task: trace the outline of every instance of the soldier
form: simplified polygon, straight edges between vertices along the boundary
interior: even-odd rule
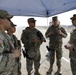
[[[16,64],[15,58],[18,58],[20,55],[20,51],[19,51],[16,49],[14,49],[14,45],[13,45],[11,40],[7,34],[4,32],[7,30],[11,27],[10,22],[11,24],[10,19],[11,18],[13,17],[11,16],[10,16],[8,12],[4,10],[0,10],[0,75],[10,75],[11,71]],[[15,75],[17,74],[12,74]],[[12,52],[12,50],[13,50],[13,51]]]
[[[61,64],[62,50],[62,39],[63,37],[66,38],[67,34],[64,28],[60,26],[60,22],[58,20],[57,16],[53,16],[55,17],[52,17],[52,24],[47,30],[45,34],[46,38],[49,38],[50,42],[49,42],[50,56],[50,67],[48,71],[47,70],[47,74],[52,73],[54,60],[55,60],[55,51],[56,53],[57,63],[56,63],[58,68],[57,73],[60,75],[62,74],[61,69]]]
[[[15,33],[16,29],[16,26],[18,25],[16,25],[11,22],[11,28],[9,29],[8,30],[7,34],[9,35],[15,47],[15,50],[17,47],[20,51],[21,48],[21,45],[19,41],[15,35],[12,33]],[[14,67],[14,70],[17,71],[17,75],[21,75],[21,70],[20,72],[21,68],[20,58],[16,58],[17,65]]]
[[[28,21],[29,27],[26,27],[24,31],[23,29],[23,32],[21,38],[23,45],[24,43],[25,50],[26,50],[29,57],[29,58],[26,58],[26,66],[28,74],[28,75],[32,75],[31,74],[33,63],[34,63],[35,72],[34,75],[40,75],[40,74],[38,70],[40,66],[40,61],[41,57],[40,50],[40,45],[41,45],[44,40],[45,42],[45,40],[42,34],[39,30],[35,28],[35,24],[36,20],[33,18],[29,18]],[[32,59],[29,59],[30,57]]]
[[[76,13],[75,15],[74,13],[73,17],[69,18],[72,20],[72,23],[75,28],[75,29],[73,29],[72,33],[71,31],[70,39],[68,43],[68,44],[65,45],[65,48],[70,50],[69,51],[70,62],[72,73],[74,75],[76,75]]]

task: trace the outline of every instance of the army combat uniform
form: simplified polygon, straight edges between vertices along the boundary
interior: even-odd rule
[[[73,50],[74,51],[70,51],[69,55],[70,53],[70,56],[71,68],[73,75],[76,75],[76,29],[74,29],[71,33],[70,38],[70,42],[69,40],[70,44],[73,44],[74,45]]]
[[[49,38],[50,41],[49,41],[50,55],[50,63],[51,67],[50,67],[52,71],[54,61],[55,59],[55,51],[56,53],[57,62],[56,63],[58,67],[59,70],[61,66],[61,62],[62,52],[62,39],[63,37],[66,38],[67,34],[64,28],[59,25],[57,26],[51,25],[47,30],[45,34],[46,38]],[[61,30],[62,34],[58,34],[57,31],[57,30]],[[55,33],[53,35],[49,35],[50,31],[51,32]]]
[[[11,52],[11,49],[14,47],[11,41],[11,40],[5,32],[2,32],[0,29],[0,75],[10,75],[11,70],[12,70],[15,65],[15,60],[14,56]]]
[[[70,35],[70,39],[68,43],[71,45],[69,46],[65,45],[65,48],[70,50],[69,51],[70,62],[72,73],[72,75],[76,75],[76,14],[72,14],[74,15],[70,18],[72,22],[72,25],[75,27],[72,31]]]
[[[27,53],[30,58],[32,58],[32,60],[31,60],[27,58],[26,59],[26,66],[28,73],[30,73],[32,70],[32,66],[34,62],[35,74],[36,75],[40,75],[36,73],[38,73],[38,70],[40,66],[40,61],[41,57],[40,50],[40,46],[42,43],[42,42],[41,38],[44,38],[42,37],[40,37],[37,33],[37,32],[41,32],[35,28],[31,29],[30,27],[26,27],[24,31],[23,29],[23,32],[21,38],[23,45],[24,43],[25,50],[27,50]],[[35,43],[31,41],[34,39],[37,39],[39,41]],[[27,74],[29,75],[31,74]]]
[[[21,49],[21,46],[18,41],[19,41],[15,35],[10,35],[8,34],[15,48],[17,48]],[[16,59],[16,64],[14,68],[14,71],[18,72],[17,73],[17,75],[21,75],[21,68],[20,57],[19,57],[17,58]],[[13,72],[13,71],[12,70],[12,72]]]

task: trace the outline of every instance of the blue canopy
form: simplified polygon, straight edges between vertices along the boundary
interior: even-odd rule
[[[6,10],[11,14],[15,16],[29,16],[44,17],[48,17],[59,14],[65,12],[75,9],[76,9],[76,0],[0,0],[0,9]]]

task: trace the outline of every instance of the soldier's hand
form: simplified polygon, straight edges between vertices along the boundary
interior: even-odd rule
[[[65,48],[68,49],[67,45],[64,45]]]
[[[63,46],[70,51],[74,50],[73,49],[73,44],[69,44],[69,43]]]
[[[16,50],[13,50],[14,57],[17,58],[21,56],[21,51],[18,49],[14,49]]]
[[[55,33],[51,31],[51,32],[47,34],[49,35],[53,35]]]
[[[70,50],[68,51],[73,51],[73,45],[71,45],[71,47],[67,48]]]
[[[62,33],[62,31],[61,30],[57,30],[57,33],[61,35]]]

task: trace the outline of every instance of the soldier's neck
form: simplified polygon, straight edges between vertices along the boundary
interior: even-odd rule
[[[29,27],[30,29],[34,29],[34,27]]]

